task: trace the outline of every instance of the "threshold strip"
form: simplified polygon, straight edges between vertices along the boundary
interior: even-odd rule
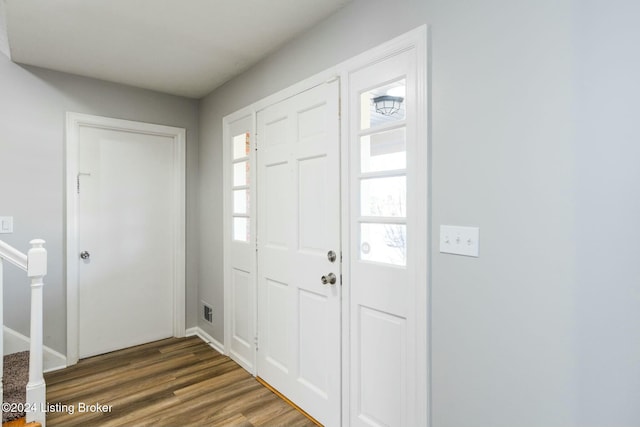
[[[319,422],[297,405],[290,400],[276,389],[274,388],[260,377],[255,377],[258,382],[275,394],[291,406],[301,413],[312,422],[319,427],[323,427],[323,425]]]

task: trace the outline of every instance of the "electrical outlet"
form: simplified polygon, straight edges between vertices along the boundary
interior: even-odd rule
[[[475,257],[479,257],[479,228],[475,227],[467,227],[440,225],[440,252]]]

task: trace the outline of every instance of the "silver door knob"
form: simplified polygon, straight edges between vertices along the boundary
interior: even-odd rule
[[[333,273],[329,273],[328,275],[324,276],[321,277],[321,281],[323,285],[327,285],[328,284],[333,285],[335,284],[337,279],[335,274]]]
[[[84,260],[86,260],[90,258],[90,253],[88,251],[84,251],[80,253],[80,258]]]

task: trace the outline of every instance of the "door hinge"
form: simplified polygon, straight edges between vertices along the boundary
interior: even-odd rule
[[[80,194],[80,176],[91,176],[91,173],[85,173],[79,172],[77,175],[76,181],[77,187],[77,194]]]
[[[254,342],[256,351],[258,351],[258,338],[256,335],[254,338]]]

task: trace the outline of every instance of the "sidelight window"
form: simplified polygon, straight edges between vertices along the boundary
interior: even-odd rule
[[[234,241],[249,242],[250,238],[250,167],[249,157],[250,153],[250,132],[235,135],[232,140],[233,148],[233,187],[232,185],[233,210],[232,233]]]
[[[359,136],[360,146],[359,189],[360,199],[359,214],[360,260],[402,266],[406,266],[407,243],[406,239],[407,197],[407,180],[405,91],[406,83],[403,79],[360,93],[360,129]]]

